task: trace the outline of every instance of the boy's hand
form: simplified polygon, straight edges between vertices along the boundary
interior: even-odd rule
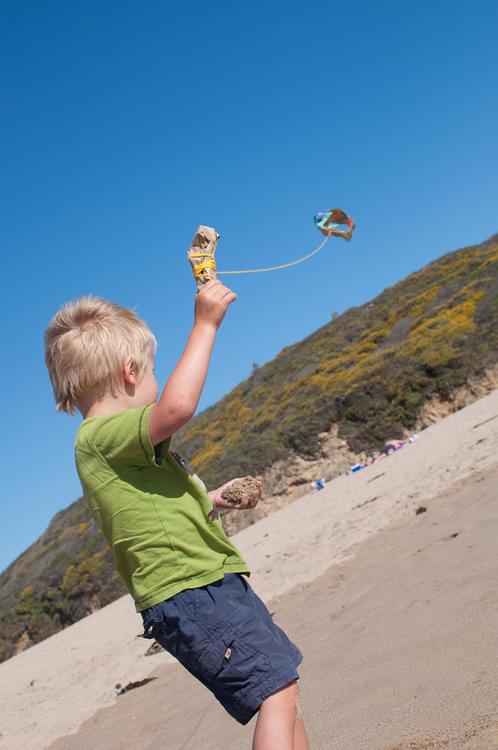
[[[213,325],[215,328],[219,327],[229,306],[236,298],[236,294],[228,288],[219,280],[213,280],[206,283],[197,294],[195,300],[195,321],[201,323],[207,323]]]
[[[255,508],[261,498],[263,482],[261,477],[257,477],[252,487],[251,492],[244,496],[240,502],[235,504],[224,499],[222,496],[223,491],[236,482],[242,481],[245,477],[237,477],[227,482],[215,490],[209,492],[208,494],[213,504],[214,508],[221,508],[241,510],[246,510]]]

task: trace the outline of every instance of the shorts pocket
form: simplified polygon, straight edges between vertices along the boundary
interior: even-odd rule
[[[233,645],[235,641],[235,634],[231,628],[230,628],[214,637],[210,641],[200,652],[197,659],[197,665],[199,670],[210,680],[214,679],[219,676],[223,669],[230,664],[233,654]]]

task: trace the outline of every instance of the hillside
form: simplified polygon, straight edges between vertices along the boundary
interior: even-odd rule
[[[293,452],[314,456],[319,448],[318,435],[335,423],[339,425],[339,434],[356,453],[413,428],[423,404],[433,393],[447,399],[454,389],[495,364],[498,358],[498,239],[497,235],[481,245],[447,254],[384,292],[370,303],[349,310],[302,341],[285,349],[272,361],[261,367],[214,406],[203,413],[180,434],[180,450],[188,454],[199,473],[211,484],[232,473],[262,472],[271,464]]]
[[[302,341],[283,350],[278,356],[255,371],[218,403],[205,411],[178,435],[176,445],[211,487],[228,476],[262,472],[267,480],[268,495],[263,514],[270,512],[280,487],[290,480],[281,467],[330,463],[330,475],[341,472],[360,453],[413,430],[430,403],[451,400],[455,392],[465,390],[468,383],[482,377],[498,364],[498,234],[482,244],[447,254],[389,289],[367,304],[347,311]],[[45,533],[0,576],[0,655],[4,659],[53,633],[120,596],[124,592],[108,553],[81,499],[56,516]],[[256,515],[237,516],[237,525],[228,521],[228,529],[255,521]],[[329,451],[324,451],[324,436],[328,436]],[[343,458],[334,463],[334,449]]]

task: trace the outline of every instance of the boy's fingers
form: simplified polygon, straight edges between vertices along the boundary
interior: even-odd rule
[[[230,304],[232,302],[236,299],[236,294],[230,289],[217,280],[212,280],[203,286],[199,293],[204,297],[208,297],[214,301],[226,303]]]
[[[233,296],[235,298],[236,296],[234,292],[230,289],[229,288],[222,285],[221,287],[214,290],[214,294],[215,296],[221,298],[219,299],[224,299],[229,296]]]
[[[211,288],[215,286],[221,286],[224,284],[218,279],[211,279],[202,285],[202,290]]]
[[[209,281],[202,285],[199,290],[197,294],[204,294],[215,286],[220,283],[222,283],[217,280],[209,280]]]
[[[211,280],[202,286],[198,293],[203,296],[216,297],[223,293],[226,288],[221,281],[217,280]]]

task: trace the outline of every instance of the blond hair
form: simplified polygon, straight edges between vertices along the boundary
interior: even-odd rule
[[[65,304],[51,320],[44,333],[45,351],[45,360],[54,392],[57,409],[73,415],[83,399],[90,397],[94,400],[99,400],[109,393],[116,395],[123,383],[123,366],[130,360],[140,378],[145,370],[149,355],[155,352],[156,340],[146,324],[131,310],[95,296],[85,296]]]

